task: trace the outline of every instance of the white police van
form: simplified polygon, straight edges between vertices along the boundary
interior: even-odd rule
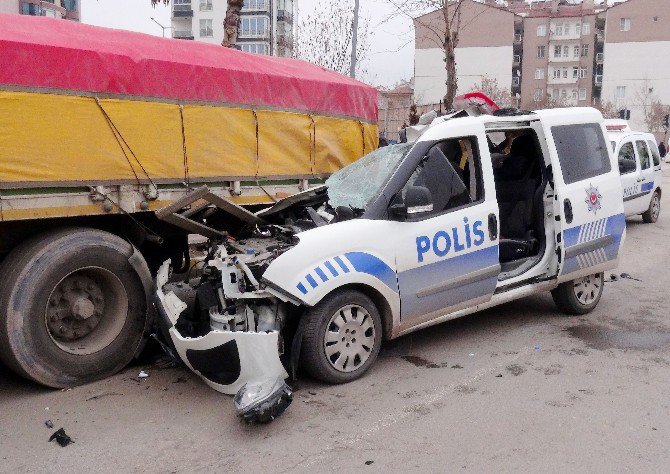
[[[196,288],[195,304],[188,305],[168,283],[169,267],[167,261],[158,274],[158,307],[167,333],[179,357],[211,386],[225,393],[236,393],[239,411],[280,403],[286,365],[294,370],[298,362],[314,377],[333,384],[354,380],[366,372],[376,359],[383,340],[394,339],[409,332],[533,294],[550,290],[559,309],[570,314],[590,313],[601,299],[605,271],[616,267],[626,232],[621,182],[615,157],[609,150],[603,118],[594,108],[549,109],[514,116],[440,117],[424,130],[416,142],[378,149],[331,176],[323,186],[283,200],[267,210],[248,216],[246,230],[237,230],[229,240],[212,246]],[[243,211],[235,214],[245,221]]]
[[[618,160],[618,164],[623,190],[624,210],[626,216],[642,215],[644,223],[653,223],[657,221],[660,213],[661,184],[662,180],[661,157],[653,134],[632,131],[625,120],[605,120],[609,140],[613,151]]]

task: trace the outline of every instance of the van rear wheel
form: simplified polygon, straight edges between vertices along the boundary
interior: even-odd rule
[[[596,307],[602,295],[604,284],[604,273],[597,273],[599,274],[590,275],[563,283],[551,292],[554,301],[559,310],[568,314],[575,315],[580,315],[589,313]]]
[[[91,229],[64,229],[42,235],[25,242],[13,250],[2,264],[0,287],[0,359],[18,374],[46,386],[57,388],[71,387],[110,376],[125,366],[132,359],[141,343],[147,324],[147,297],[143,282],[148,275],[141,275],[147,264],[141,259],[138,273],[137,257],[133,266],[128,259],[136,253],[134,247],[123,239],[107,232]]]
[[[658,191],[655,191],[651,199],[648,210],[642,214],[643,222],[648,223],[656,223],[660,214],[660,195]]]

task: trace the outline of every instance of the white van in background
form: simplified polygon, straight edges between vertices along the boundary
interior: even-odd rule
[[[632,131],[625,120],[613,119],[605,121],[610,145],[618,161],[623,190],[624,210],[627,217],[641,214],[645,223],[652,223],[656,222],[660,213],[661,183],[662,179],[661,160],[655,137],[650,133]]]

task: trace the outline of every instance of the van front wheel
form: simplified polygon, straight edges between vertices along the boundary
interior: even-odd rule
[[[596,307],[602,295],[604,284],[604,273],[597,273],[563,283],[551,292],[553,299],[559,310],[568,314],[575,315],[580,315],[589,313]]]

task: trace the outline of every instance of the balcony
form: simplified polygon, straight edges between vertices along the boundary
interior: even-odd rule
[[[191,3],[174,3],[172,11],[172,18],[184,18],[193,17],[193,11]]]
[[[190,40],[194,40],[194,36],[192,31],[190,30],[174,30],[173,33],[173,38],[176,39]]]
[[[521,56],[519,55],[513,55],[513,66],[519,66],[521,62]]]
[[[596,56],[596,63],[598,64],[602,64],[604,61],[604,53],[597,53]]]
[[[598,87],[601,87],[603,82],[603,75],[595,75],[594,80],[594,85]]]

